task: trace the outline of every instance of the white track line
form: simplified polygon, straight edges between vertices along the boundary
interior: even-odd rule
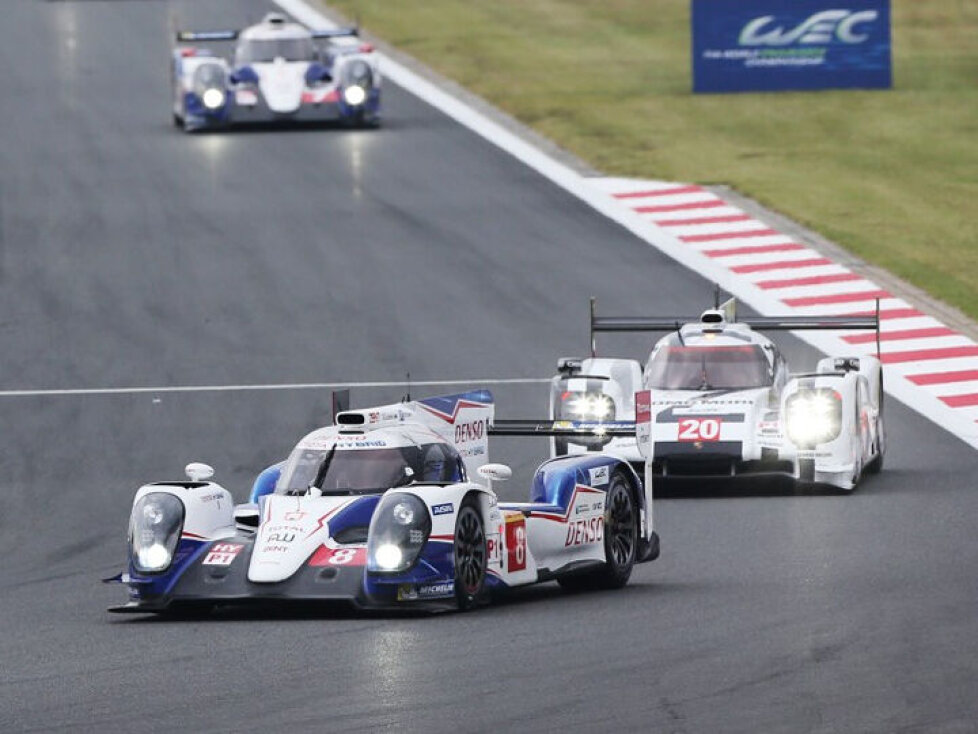
[[[56,389],[20,390],[0,390],[0,398],[25,397],[147,394],[218,392],[271,391],[321,389],[400,387],[407,388],[437,386],[464,386],[474,389],[489,385],[508,385],[549,383],[551,378],[522,378],[498,379],[478,380],[431,380],[312,383],[234,385],[137,387],[123,388]]]

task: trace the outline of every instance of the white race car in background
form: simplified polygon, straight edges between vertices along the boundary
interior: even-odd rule
[[[777,345],[757,330],[878,329],[878,317],[754,317],[737,320],[733,300],[703,313],[700,319],[595,317],[592,299],[591,320],[592,358],[560,360],[551,386],[550,411],[556,425],[575,430],[605,426],[620,431],[636,423],[640,439],[610,433],[601,438],[553,437],[553,455],[604,452],[638,463],[649,459],[650,478],[713,477],[771,474],[852,490],[863,472],[881,470],[886,442],[883,415],[883,381],[880,360],[870,356],[821,358],[813,372],[791,375]],[[594,333],[601,331],[669,331],[654,346],[644,367],[637,360],[595,357]],[[646,430],[649,455],[640,448]]]
[[[269,13],[260,23],[240,31],[232,30],[194,32],[177,31],[177,43],[236,42],[233,58],[226,59],[198,46],[178,45],[172,53],[173,118],[176,125],[188,131],[246,123],[342,121],[361,126],[375,124],[379,118],[381,78],[372,45],[361,42],[356,28],[313,31],[276,13]]]

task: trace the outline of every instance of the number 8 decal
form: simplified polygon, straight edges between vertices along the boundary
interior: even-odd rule
[[[526,569],[526,544],[525,519],[520,515],[507,516],[506,522],[507,571],[512,572]]]
[[[354,558],[356,553],[356,549],[348,548],[340,549],[334,552],[328,561],[332,565],[345,565],[350,563]]]

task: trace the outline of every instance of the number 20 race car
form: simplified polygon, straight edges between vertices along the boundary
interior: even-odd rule
[[[278,14],[270,13],[258,24],[241,31],[176,32],[177,43],[237,42],[233,57],[230,61],[198,46],[178,45],[172,53],[173,118],[176,125],[188,131],[246,123],[344,121],[357,125],[370,125],[378,122],[381,79],[372,46],[359,41],[356,28],[313,31]]]
[[[556,430],[551,449],[555,455],[593,455],[599,451],[635,462],[648,462],[649,478],[711,478],[753,475],[777,475],[852,490],[863,472],[881,470],[886,443],[883,415],[883,378],[879,359],[870,356],[823,358],[813,372],[791,375],[779,350],[760,330],[878,329],[878,314],[858,317],[754,317],[737,320],[733,300],[703,313],[696,322],[684,318],[596,317],[591,300],[591,358],[560,360],[551,385],[550,410],[556,427],[564,426],[573,432],[586,427],[605,433],[604,437],[560,436]],[[655,344],[644,367],[636,360],[596,357],[594,333],[607,332],[670,331]],[[640,437],[615,435],[609,429],[623,429],[637,421]],[[649,452],[642,451],[642,427],[649,432]]]
[[[660,545],[652,526],[651,499],[629,463],[601,454],[548,460],[535,472],[528,502],[498,502],[491,483],[511,476],[508,466],[487,463],[488,434],[495,430],[493,400],[488,390],[475,392],[337,413],[334,426],[319,429],[302,438],[287,459],[260,473],[247,503],[235,506],[229,491],[210,480],[213,470],[203,463],[187,465],[188,480],[151,483],[137,490],[131,512],[128,569],[112,579],[128,586],[131,601],[109,611],[142,613],[268,600],[339,600],[366,607],[472,608],[493,592],[553,579],[570,588],[624,586],[635,563],[655,559]],[[521,429],[511,427],[497,432],[521,435]]]

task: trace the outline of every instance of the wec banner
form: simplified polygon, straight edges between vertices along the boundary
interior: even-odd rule
[[[889,0],[844,0],[834,3],[829,0],[691,0],[693,71],[693,92],[715,92],[801,90],[832,88],[887,88],[891,87],[890,9]]]

